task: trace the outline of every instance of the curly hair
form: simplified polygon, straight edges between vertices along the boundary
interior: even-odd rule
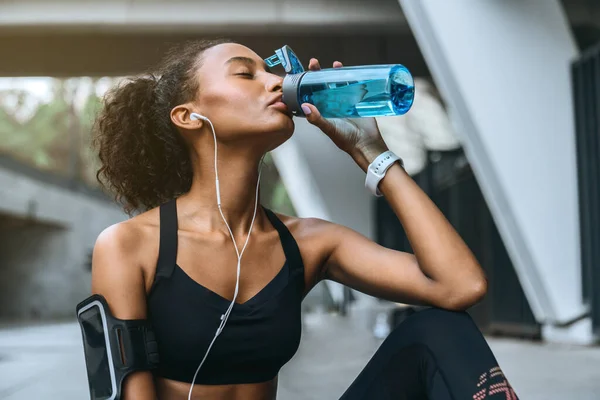
[[[230,40],[220,39],[188,42],[170,49],[155,71],[140,76],[127,79],[109,91],[104,99],[103,107],[95,123],[93,133],[93,148],[98,151],[100,166],[96,176],[101,185],[114,194],[115,199],[131,217],[133,211],[145,211],[155,207],[188,191],[191,186],[193,172],[189,149],[170,118],[170,112],[175,106],[193,100],[199,88],[196,73],[201,65],[201,57],[204,51],[219,44],[232,42]]]

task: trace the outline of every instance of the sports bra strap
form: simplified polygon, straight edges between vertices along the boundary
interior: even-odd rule
[[[156,276],[155,280],[162,277],[169,278],[175,268],[177,256],[177,237],[178,228],[176,202],[176,198],[161,205],[159,210],[160,216],[160,232],[159,253],[156,272]]]
[[[284,223],[270,210],[264,207],[267,216],[277,231],[278,231],[285,256],[290,266],[294,269],[304,269],[304,267],[300,251],[296,241],[291,233]]]
[[[176,202],[177,200],[173,199],[161,205],[159,210],[160,216],[160,232],[159,253],[156,272],[155,281],[161,278],[170,278],[176,265],[178,237],[177,235],[178,229]],[[285,256],[290,265],[294,269],[299,269],[303,270],[304,267],[300,251],[296,241],[291,233],[282,221],[270,210],[263,207],[267,216],[279,234]]]

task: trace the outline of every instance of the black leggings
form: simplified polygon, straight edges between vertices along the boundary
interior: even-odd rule
[[[467,313],[446,311],[432,308],[414,313],[394,329],[340,400],[493,400],[519,400],[501,370],[492,352],[480,331]]]

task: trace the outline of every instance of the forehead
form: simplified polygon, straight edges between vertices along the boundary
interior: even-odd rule
[[[254,60],[259,65],[263,64],[263,59],[252,50],[245,46],[234,43],[226,43],[224,44],[220,44],[205,51],[202,58],[202,65],[207,67],[220,68],[230,59],[233,57],[246,57]]]

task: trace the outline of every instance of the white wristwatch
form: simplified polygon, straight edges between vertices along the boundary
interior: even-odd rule
[[[398,161],[403,168],[403,160],[391,151],[386,151],[378,156],[368,167],[365,182],[365,187],[376,196],[379,197],[383,196],[378,187],[379,183],[383,178],[390,167],[397,161]]]

